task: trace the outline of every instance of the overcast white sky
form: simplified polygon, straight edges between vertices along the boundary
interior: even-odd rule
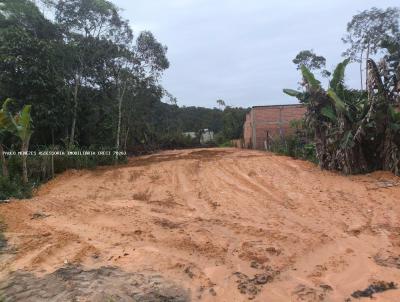
[[[157,39],[168,47],[168,55],[171,65],[164,75],[162,82],[165,88],[178,98],[178,105],[214,107],[218,98],[223,98],[228,105],[248,107],[256,105],[283,104],[293,103],[297,100],[282,94],[282,88],[296,88],[300,76],[291,60],[302,49],[313,49],[318,54],[327,57],[327,67],[330,71],[342,59],[341,54],[347,47],[340,41],[345,32],[347,23],[357,12],[374,7],[400,6],[399,0],[252,0],[244,1],[232,0],[112,0],[116,5],[124,10],[122,14],[129,20],[136,33],[141,30],[151,30]],[[347,84],[358,87],[359,80],[357,70],[358,66],[351,65],[347,73]]]

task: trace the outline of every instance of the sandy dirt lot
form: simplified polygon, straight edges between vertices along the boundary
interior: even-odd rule
[[[400,283],[400,178],[384,172],[348,177],[324,171],[310,163],[262,152],[227,148],[171,151],[130,159],[128,165],[96,169],[92,171],[68,171],[42,187],[32,200],[14,201],[0,205],[0,215],[7,226],[6,233],[7,245],[0,254],[0,294],[8,301],[228,301],[369,301],[369,298],[354,299],[351,294],[379,281]],[[374,294],[375,301],[400,301],[400,288]]]

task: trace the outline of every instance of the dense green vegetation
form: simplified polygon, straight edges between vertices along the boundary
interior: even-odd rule
[[[348,33],[343,41],[350,44],[349,48],[344,54],[347,58],[335,68],[331,76],[328,89],[324,89],[311,70],[316,70],[324,66],[322,57],[311,56],[299,56],[306,59],[303,63],[296,61],[302,73],[302,91],[284,89],[285,93],[297,98],[306,105],[307,111],[305,121],[305,126],[312,134],[310,141],[315,144],[316,156],[321,167],[325,169],[342,171],[347,174],[362,173],[378,170],[388,170],[400,175],[400,114],[399,110],[400,98],[400,29],[399,25],[400,9],[390,8],[383,10],[374,8],[356,15],[348,25]],[[360,72],[361,88],[358,92],[347,88],[344,81],[345,69],[351,60],[359,62],[361,67],[365,63],[365,77],[366,81],[364,87],[362,67]],[[382,51],[384,56],[377,65],[370,56]],[[309,64],[313,59],[315,64]]]
[[[275,141],[271,143],[269,151],[288,156],[298,159],[302,159],[310,161],[315,163],[319,163],[316,155],[313,131],[307,126],[304,119],[298,120],[292,120],[289,126],[293,129],[293,133],[285,137]]]
[[[104,155],[46,156],[9,155],[1,156],[2,170],[0,177],[0,200],[10,196],[21,197],[30,192],[32,185],[48,180],[57,173],[69,168],[90,168],[100,164],[111,164],[125,160],[125,153],[141,153],[159,149],[195,146],[199,144],[198,139],[191,139],[182,135],[184,131],[196,132],[206,128],[218,133],[217,137],[221,143],[241,136],[241,128],[246,109],[226,107],[222,100],[218,101],[219,108],[210,109],[197,107],[177,107],[175,98],[160,85],[162,74],[169,66],[167,47],[163,45],[148,31],[134,33],[113,3],[106,0],[60,0],[56,1],[40,0],[0,0],[0,105],[8,99],[4,113],[13,120],[9,126],[0,120],[0,153],[14,151],[99,151],[103,150],[124,152]],[[25,121],[25,128],[16,124]]]

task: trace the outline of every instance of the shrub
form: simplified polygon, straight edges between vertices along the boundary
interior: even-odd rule
[[[11,197],[19,199],[28,198],[32,197],[32,189],[31,185],[22,183],[21,180],[10,179],[2,176],[0,176],[0,200],[5,200],[10,198]]]
[[[32,194],[32,189],[49,180],[53,177],[53,169],[55,174],[61,173],[69,169],[93,169],[98,166],[103,165],[111,165],[116,163],[116,157],[112,151],[110,155],[58,155],[53,157],[49,155],[43,156],[28,156],[27,165],[28,163],[29,183],[25,185],[21,182],[22,176],[22,160],[21,156],[10,156],[8,159],[8,166],[10,178],[7,178],[0,175],[0,199],[4,200],[11,197],[18,198],[29,198]],[[82,152],[83,151],[106,151],[110,150],[109,148],[92,146],[86,149],[75,147],[70,151]],[[127,156],[118,156],[118,163],[126,162]],[[35,151],[38,152],[41,150],[50,150],[42,146]]]
[[[154,145],[158,147],[154,149],[174,149],[185,148],[196,147],[200,146],[200,143],[198,138],[193,138],[187,135],[185,135],[181,133],[172,133],[168,134],[160,135],[157,139],[158,142]]]
[[[219,144],[218,143],[218,147],[224,148],[225,147],[234,147],[234,144],[233,146],[232,141],[228,140],[230,141],[225,141]]]
[[[277,141],[271,143],[270,147],[270,151],[280,154],[296,158],[303,159],[316,163],[318,163],[317,159],[316,154],[315,144],[312,142],[308,142],[304,140],[300,137],[295,134],[294,135],[286,137]]]

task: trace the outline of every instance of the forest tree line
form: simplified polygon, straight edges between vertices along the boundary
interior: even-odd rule
[[[119,9],[112,2],[104,0],[0,0],[0,105],[9,99],[3,110],[9,117],[17,117],[27,105],[30,109],[30,123],[29,150],[58,149],[72,150],[87,149],[123,150],[134,153],[147,152],[158,149],[192,146],[198,143],[183,136],[184,131],[197,131],[207,128],[215,132],[221,142],[240,137],[246,109],[228,107],[221,108],[181,107],[177,106],[176,100],[160,83],[163,73],[170,65],[167,55],[167,48],[149,31],[134,33],[128,21],[122,17]],[[61,158],[50,163],[37,162],[32,158],[28,158],[29,175],[36,179],[46,179],[67,168],[86,167],[90,158],[77,163],[77,159]],[[22,144],[15,131],[0,131],[2,151],[21,150]],[[2,166],[8,169],[7,173],[10,178],[21,176],[21,159],[2,156]],[[92,159],[91,164],[105,164],[104,159]],[[41,170],[52,171],[39,176]]]

